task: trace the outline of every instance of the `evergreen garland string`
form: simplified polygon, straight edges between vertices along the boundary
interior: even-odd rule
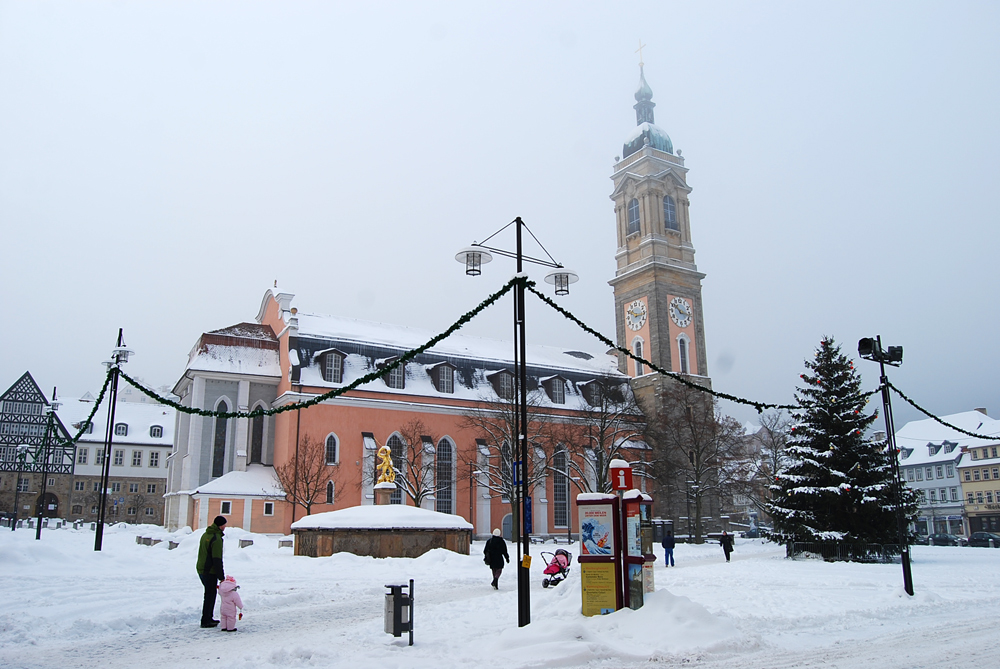
[[[76,444],[89,425],[92,424],[92,420],[104,398],[113,373],[113,368],[109,368],[106,378],[92,409],[86,420],[81,423],[76,435],[68,440],[57,441],[54,446],[61,447],[72,446]]]
[[[466,313],[443,332],[433,337],[424,344],[401,355],[391,364],[371,372],[340,388],[334,389],[306,401],[294,403],[271,409],[257,409],[247,412],[235,411],[229,412],[213,411],[184,406],[177,402],[162,397],[130,377],[123,371],[119,370],[120,376],[141,392],[157,402],[172,407],[179,412],[207,417],[234,418],[253,418],[259,416],[270,416],[282,413],[311,407],[324,401],[338,396],[381,377],[417,356],[452,334],[474,318],[478,314],[493,304],[516,285],[523,282],[527,286],[535,285],[521,275],[513,278],[499,290],[484,300],[472,310]]]
[[[995,441],[1000,439],[1000,435],[984,435],[971,432],[950,424],[920,406],[892,384],[893,383],[887,381],[887,386],[895,392],[905,401],[922,413],[944,426],[971,437]]]
[[[662,375],[669,377],[690,388],[724,399],[737,403],[752,406],[760,413],[767,409],[775,409],[794,410],[804,406],[803,404],[785,405],[760,402],[739,397],[705,387],[685,379],[682,375],[664,370],[627,349],[618,346],[608,338],[599,332],[591,328],[567,310],[556,303],[550,298],[537,290],[531,284],[526,288],[555,310],[606,345],[624,354],[635,361],[645,365]],[[881,391],[881,386],[873,390],[829,405],[854,402],[856,399],[867,398]]]

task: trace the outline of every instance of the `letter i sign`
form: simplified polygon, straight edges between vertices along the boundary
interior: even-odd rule
[[[633,488],[632,475],[632,471],[630,467],[615,467],[611,469],[611,474],[612,490],[629,490]]]

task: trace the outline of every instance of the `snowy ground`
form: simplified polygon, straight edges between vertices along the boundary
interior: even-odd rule
[[[711,667],[987,667],[1000,665],[1000,641],[995,622],[1000,600],[1000,549],[914,546],[915,598],[902,594],[900,566],[784,560],[782,549],[759,541],[738,540],[732,564],[726,564],[718,545],[677,546],[675,568],[656,563],[656,591],[643,609],[594,618],[581,617],[578,573],[554,589],[542,590],[539,546],[532,546],[532,625],[517,629],[515,571],[505,570],[499,593],[491,589],[479,542],[470,557],[439,550],[417,559],[378,560],[343,554],[317,559],[293,556],[291,549],[278,549],[276,539],[228,529],[225,550],[226,570],[239,580],[246,613],[235,635],[198,627],[202,589],[193,570],[199,533],[185,535],[177,550],[136,545],[135,534],[164,533],[158,528],[120,526],[106,532],[103,552],[93,552],[93,533],[87,530],[45,530],[37,543],[32,530],[0,531],[0,667],[326,667],[355,666],[423,668],[481,664],[509,667],[668,667],[677,665]],[[415,645],[411,648],[382,631],[383,585],[415,579]],[[254,538],[255,545],[240,550],[237,539]]]

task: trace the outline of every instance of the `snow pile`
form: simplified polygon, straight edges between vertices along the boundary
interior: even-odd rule
[[[348,508],[306,516],[296,521],[291,525],[292,529],[452,529],[473,530],[473,525],[459,516],[403,505],[387,505],[381,506],[369,505]]]
[[[218,478],[199,486],[195,493],[218,495],[254,495],[284,499],[285,494],[272,468],[264,465],[253,464],[247,466],[246,471],[231,471]]]

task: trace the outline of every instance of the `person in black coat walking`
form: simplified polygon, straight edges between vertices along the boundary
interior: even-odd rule
[[[732,536],[725,531],[724,530],[722,536],[720,539],[720,544],[725,554],[726,561],[730,563],[730,555],[733,551],[733,545]]]
[[[661,544],[664,549],[666,566],[674,566],[674,560],[673,553],[675,546],[675,539],[672,532],[667,531],[662,540]]]
[[[502,537],[499,529],[493,529],[492,536],[486,543],[484,550],[484,561],[492,570],[493,576],[492,585],[494,589],[498,589],[498,581],[504,567],[505,563],[509,563],[509,557],[506,543]]]

